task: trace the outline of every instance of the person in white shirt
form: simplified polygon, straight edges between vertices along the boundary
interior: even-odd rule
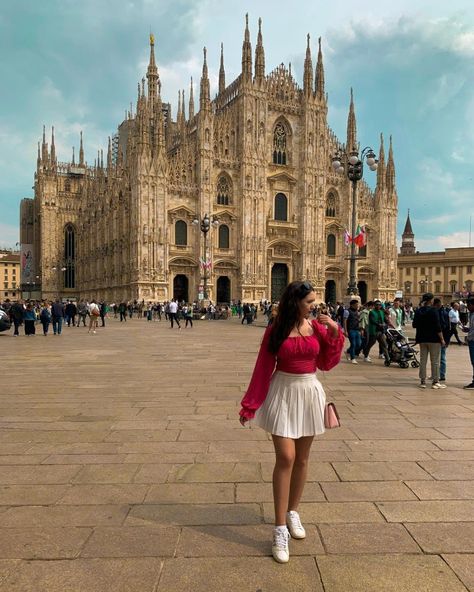
[[[99,307],[95,301],[96,300],[92,300],[88,307],[90,317],[88,334],[91,330],[94,335],[96,333],[96,329],[98,326],[98,320],[100,316],[100,311]]]
[[[176,322],[178,329],[182,329],[181,328],[179,321],[177,317],[178,306],[177,302],[173,299],[169,303],[168,307],[169,311],[168,312],[168,316],[170,320],[171,326],[170,328],[173,329],[173,322]]]
[[[448,346],[452,336],[454,336],[459,346],[463,344],[459,337],[458,332],[458,326],[460,326],[459,307],[459,303],[453,301],[451,308],[449,312],[449,319],[451,326],[451,331],[450,338],[447,344]]]
[[[402,319],[403,321],[403,313],[402,309],[400,305],[400,300],[396,297],[393,302],[393,306],[390,309],[390,319],[394,328],[399,332],[403,332]]]

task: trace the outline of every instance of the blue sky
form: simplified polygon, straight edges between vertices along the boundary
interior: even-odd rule
[[[249,13],[253,49],[255,44],[258,17],[262,17],[267,73],[281,62],[291,62],[297,79],[301,84],[307,32],[311,37],[314,60],[317,52],[317,38],[322,35],[326,85],[329,96],[328,125],[344,140],[350,89],[354,88],[359,141],[378,148],[380,131],[393,138],[399,200],[399,234],[402,230],[409,207],[419,251],[468,245],[469,217],[474,215],[472,156],[474,152],[474,11],[469,0],[416,0],[381,0],[377,3],[334,0],[330,3],[318,0],[306,1],[257,0],[234,3],[227,0],[41,0],[18,0],[2,4],[0,11],[0,81],[0,246],[14,246],[18,239],[19,200],[31,197],[37,146],[43,124],[55,126],[58,160],[70,161],[73,145],[78,147],[80,129],[84,132],[86,159],[92,163],[99,147],[106,149],[108,136],[114,132],[131,100],[135,103],[137,81],[144,75],[148,59],[148,33],[154,31],[163,98],[172,102],[175,114],[178,89],[185,88],[187,97],[190,75],[199,83],[203,46],[207,45],[212,94],[217,86],[220,42],[224,41],[227,84],[239,74],[245,11]]]

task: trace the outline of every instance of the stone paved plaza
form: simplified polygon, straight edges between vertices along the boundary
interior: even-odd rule
[[[355,367],[343,361],[338,368],[320,378],[342,414],[343,427],[328,432],[314,444],[308,482],[300,511],[308,533],[306,541],[290,541],[291,561],[286,565],[276,564],[270,556],[272,508],[271,478],[273,462],[272,443],[261,429],[242,429],[237,420],[238,405],[251,373],[263,328],[242,326],[236,321],[196,322],[193,330],[170,331],[167,324],[135,319],[124,324],[110,318],[107,328],[89,336],[83,328],[65,328],[62,336],[13,337],[0,334],[2,369],[0,392],[0,590],[7,592],[182,592],[200,591],[277,592],[449,592],[474,591],[474,393],[459,388],[471,379],[467,348],[452,345],[448,353],[448,390],[418,390],[415,369],[384,368],[380,360]]]

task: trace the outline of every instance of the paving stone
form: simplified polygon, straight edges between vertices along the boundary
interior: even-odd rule
[[[234,483],[175,483],[169,484],[165,484],[151,485],[149,490],[146,496],[145,503],[176,503],[180,504],[185,503],[233,503],[234,499]],[[258,499],[242,500],[240,501],[261,501]]]
[[[57,502],[59,505],[71,505],[134,504],[143,503],[150,486],[149,485],[127,484],[82,484],[72,485],[68,487],[64,494]]]
[[[474,592],[474,554],[444,554],[442,557],[456,574],[470,592]]]
[[[161,572],[162,561],[155,558],[138,558],[136,559],[85,559],[49,561],[24,561],[0,583],[0,590],[7,592],[51,592],[55,591],[88,592],[103,592],[108,589],[117,592],[154,592]]]
[[[137,473],[141,465],[125,464],[94,464],[82,467],[81,471],[73,478],[73,483],[77,484],[84,483],[130,483]]]
[[[378,502],[377,506],[388,522],[464,522],[471,519],[474,515],[474,501],[470,500],[446,500],[444,501],[416,501],[394,502]]]
[[[103,557],[170,557],[174,555],[180,533],[179,528],[150,526],[130,527],[96,527],[82,550],[81,557],[92,557],[96,558]]]
[[[321,486],[328,501],[338,502],[353,501],[412,500],[417,499],[413,492],[404,484],[400,482],[382,481],[374,481],[372,482],[351,482],[321,483]]]
[[[436,523],[405,524],[407,529],[423,550],[426,553],[439,554],[443,553],[474,552],[474,522],[464,522],[442,523],[438,522]],[[474,514],[469,517],[474,520]]]
[[[40,559],[52,559],[73,558],[77,557],[82,547],[92,532],[92,528],[73,528],[69,526],[62,528],[57,528],[44,526],[40,528],[3,528],[0,540],[0,558],[5,559],[9,558]]]
[[[371,481],[392,480],[419,479],[432,479],[432,477],[426,472],[415,462],[334,462],[333,466],[337,474],[342,481]]]
[[[42,464],[46,465],[79,464],[83,465],[94,464],[118,464],[124,462],[126,455],[124,454],[52,454],[45,457],[45,458]]]
[[[267,525],[249,526],[223,525],[221,526],[205,526],[183,527],[176,553],[176,557],[216,557],[267,556],[271,555],[272,527]],[[306,530],[306,539],[301,540],[291,539],[290,544],[290,556],[311,555],[324,552],[318,531],[313,525],[307,525]]]
[[[133,481],[136,483],[165,483],[169,474],[172,469],[174,465],[168,464],[145,464],[140,467],[133,477]]]
[[[186,525],[255,524],[262,522],[260,506],[256,504],[173,504],[163,505],[151,504],[132,507],[125,521],[125,526],[139,526],[147,524],[172,525]],[[2,516],[0,514],[0,526]]]
[[[347,446],[353,451],[357,451],[366,450],[370,451],[385,450],[393,451],[422,450],[436,450],[438,449],[436,445],[428,440],[418,439],[407,439],[391,440],[379,439],[365,439],[363,440],[354,440],[346,441]]]
[[[257,482],[261,480],[260,463],[197,463],[173,467],[168,476],[167,482]]]
[[[60,484],[69,483],[81,469],[81,465],[72,465],[68,466],[0,466],[0,485],[13,484],[39,484],[43,485],[50,484]]]
[[[422,468],[438,480],[470,480],[474,479],[474,461],[455,462],[445,461],[436,461],[422,461],[419,463]]]
[[[405,483],[416,495],[420,500],[438,500],[461,499],[474,500],[474,481],[406,481]]]
[[[383,522],[385,521],[375,505],[371,503],[359,502],[334,503],[328,502],[323,503],[315,502],[306,502],[299,505],[299,511],[302,521],[311,524],[334,523],[356,523]],[[267,503],[263,503],[265,522],[274,522],[274,509],[273,504]]]
[[[307,557],[295,557],[291,559],[291,569],[285,569],[269,558],[251,557],[226,557],[222,558],[193,559],[179,558],[165,560],[163,572],[156,592],[195,592],[203,590],[210,592],[220,592],[224,589],[230,591],[253,592],[257,590],[277,592],[299,592],[304,591],[319,592],[323,591],[314,559]]]
[[[372,523],[370,524],[321,524],[319,527],[323,543],[328,553],[333,554],[380,554],[413,553],[422,552],[402,524],[388,524]]]
[[[32,485],[10,485],[0,486],[0,506],[7,506],[40,505],[48,505],[56,503],[64,494],[70,486],[68,485],[45,485],[36,484]]]
[[[404,554],[402,555],[353,555],[317,556],[317,562],[326,591],[331,592],[404,592],[466,592],[466,588],[461,583],[453,572],[440,557]]]
[[[0,514],[0,527],[19,528],[25,525],[36,528],[54,526],[60,527],[110,525],[121,525],[129,511],[129,507],[124,505],[66,506],[32,506],[12,507]]]

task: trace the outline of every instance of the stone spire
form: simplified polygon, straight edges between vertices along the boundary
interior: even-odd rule
[[[225,89],[225,77],[224,58],[223,47],[223,43],[221,43],[221,55],[220,59],[219,80],[219,94],[223,93]]]
[[[259,27],[257,39],[257,43],[255,53],[255,80],[259,86],[261,85],[264,79],[265,75],[265,55],[264,51],[262,34],[261,29],[262,20],[260,17],[258,23]]]
[[[242,49],[242,78],[244,82],[250,82],[252,79],[252,55],[251,50],[250,35],[248,25],[248,12],[246,15],[246,24]]]
[[[43,132],[42,143],[41,154],[41,158],[43,165],[43,166],[47,166],[49,160],[48,147],[46,141],[45,125],[43,125]]]
[[[353,148],[357,149],[357,133],[355,112],[354,107],[353,94],[353,90],[351,87],[351,96],[350,105],[347,123],[347,137],[346,148],[349,153]]]
[[[107,169],[109,172],[112,168],[112,144],[110,136],[108,138],[107,163]]]
[[[404,230],[402,236],[402,243],[400,251],[400,255],[410,255],[415,254],[416,250],[414,240],[414,231],[413,233],[410,217],[410,211],[408,208],[408,213],[406,222]]]
[[[377,192],[382,191],[385,186],[386,174],[385,163],[384,144],[383,135],[381,132],[380,137],[380,143],[379,156],[377,170]]]
[[[146,76],[148,81],[148,97],[151,103],[153,103],[155,99],[157,94],[158,78],[158,73],[156,64],[155,60],[154,47],[154,35],[150,32],[150,56],[149,63]]]
[[[55,168],[56,162],[55,145],[54,130],[54,126],[52,126],[51,143],[50,158],[51,166]]]
[[[210,88],[208,75],[207,56],[207,50],[204,46],[203,51],[204,56],[203,63],[202,74],[200,86],[200,110],[210,110]]]
[[[388,160],[386,170],[386,185],[389,192],[393,192],[395,189],[395,168],[393,156],[392,137],[391,135],[390,140]]]
[[[316,86],[315,90],[317,99],[323,101],[325,98],[325,87],[324,70],[322,53],[321,44],[321,37],[319,37],[318,42],[319,47],[318,52],[317,64],[316,69]]]
[[[75,148],[73,145],[72,150],[72,161],[71,163],[74,167],[75,165]]]
[[[84,158],[83,139],[83,133],[81,130],[80,135],[80,140],[79,159],[79,166],[84,166]]]
[[[303,86],[304,92],[306,96],[311,96],[313,89],[313,69],[311,52],[310,45],[310,36],[308,33],[307,38],[307,42],[306,55],[304,65],[304,71]]]
[[[37,169],[39,170],[41,166],[41,157],[40,146],[40,142],[38,141],[37,159]]]
[[[191,76],[190,87],[189,106],[189,119],[191,120],[194,116],[194,104],[193,85],[193,79]]]

